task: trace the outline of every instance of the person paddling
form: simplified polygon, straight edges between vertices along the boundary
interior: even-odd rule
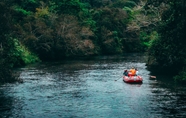
[[[136,71],[134,67],[132,67],[129,71],[128,76],[135,76],[136,75]]]
[[[136,77],[138,74],[139,73],[137,68],[135,68],[136,72]]]
[[[128,76],[128,70],[124,70],[124,71],[123,75]]]

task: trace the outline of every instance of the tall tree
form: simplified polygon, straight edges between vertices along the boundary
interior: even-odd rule
[[[185,14],[186,6],[186,1],[184,0],[178,0],[180,1],[174,0],[167,0],[165,1],[169,6],[169,8],[163,13],[162,18],[162,22],[158,30],[160,37],[159,39],[154,41],[149,51],[149,54],[154,57],[158,63],[164,67],[169,67],[174,68],[174,71],[178,71],[183,68],[186,64],[186,53],[185,55],[186,48],[185,46],[186,42],[185,38],[186,36],[186,32],[185,34],[186,28],[186,12]],[[157,2],[155,3],[161,2],[157,0],[154,0],[153,2]],[[152,3],[152,1],[153,0],[148,0],[151,1]]]
[[[11,58],[10,54],[13,48],[13,40],[12,40],[9,38],[8,37],[11,27],[10,23],[11,23],[10,9],[9,9],[10,7],[7,1],[5,0],[0,2],[0,22],[1,20],[0,24],[1,28],[0,26],[0,82],[5,82],[10,81],[14,78],[12,78],[11,67]]]

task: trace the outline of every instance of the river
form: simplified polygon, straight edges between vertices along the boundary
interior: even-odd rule
[[[103,56],[86,59],[67,60],[59,62],[45,62],[24,67],[17,69],[16,72],[23,81],[22,83],[17,82],[15,83],[0,85],[0,117],[3,118],[182,118],[186,117],[186,87],[178,85],[171,81],[169,76],[157,75],[157,79],[150,79],[149,77],[151,73],[146,66],[146,56],[138,54],[127,54],[129,55],[115,56]],[[122,75],[124,69],[129,69],[132,67],[137,67],[141,76],[143,77],[143,84],[128,84],[123,82]]]

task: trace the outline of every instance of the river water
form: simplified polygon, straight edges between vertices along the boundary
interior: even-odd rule
[[[186,117],[186,87],[178,85],[172,82],[168,76],[158,75],[156,79],[150,79],[149,77],[151,73],[146,66],[146,57],[138,54],[128,54],[130,55],[116,56],[107,56],[95,57],[91,59],[85,59],[67,60],[60,62],[51,62],[32,65],[15,70],[19,74],[19,78],[23,80],[23,83],[16,83],[1,85],[0,88],[0,117],[3,118],[84,118],[156,118],[182,118]],[[122,75],[124,69],[129,69],[133,66],[138,68],[140,74],[144,80],[142,84],[128,84],[123,82]]]

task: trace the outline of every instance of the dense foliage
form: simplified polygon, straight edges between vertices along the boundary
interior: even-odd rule
[[[1,25],[0,32],[0,78],[1,82],[13,81],[11,80],[13,79],[12,76],[10,67],[11,65],[9,63],[11,59],[11,51],[13,48],[13,44],[12,46],[13,41],[12,40],[7,37],[9,37],[8,35],[10,28],[10,20],[11,18],[9,13],[10,11],[8,6],[2,2],[0,2],[0,18],[1,20],[0,25]]]
[[[186,80],[185,72],[186,58],[186,46],[185,48],[186,41],[185,39],[186,35],[185,30],[186,32],[186,12],[185,14],[186,6],[186,1],[184,0],[178,0],[180,1],[174,0],[159,1],[157,0],[151,0],[151,5],[155,5],[158,6],[166,3],[168,5],[166,9],[163,13],[161,18],[162,18],[161,24],[159,25],[158,30],[159,38],[153,42],[153,43],[149,51],[149,55],[155,59],[158,65],[160,65],[163,69],[171,71],[176,74],[180,73],[180,75],[176,76],[176,80]]]
[[[182,80],[186,81],[186,73],[185,69],[186,61],[185,33],[186,27],[186,12],[185,14],[186,6],[186,1],[182,0],[121,0],[44,0],[40,1],[34,0],[0,0],[0,26],[1,24],[0,33],[0,78],[1,82],[12,81],[12,75],[11,71],[13,67],[16,67],[45,60],[60,60],[67,57],[100,55],[111,54],[121,54],[125,52],[146,52],[148,49],[149,59],[149,67],[155,65],[164,70],[174,71],[175,75],[175,80]]]

